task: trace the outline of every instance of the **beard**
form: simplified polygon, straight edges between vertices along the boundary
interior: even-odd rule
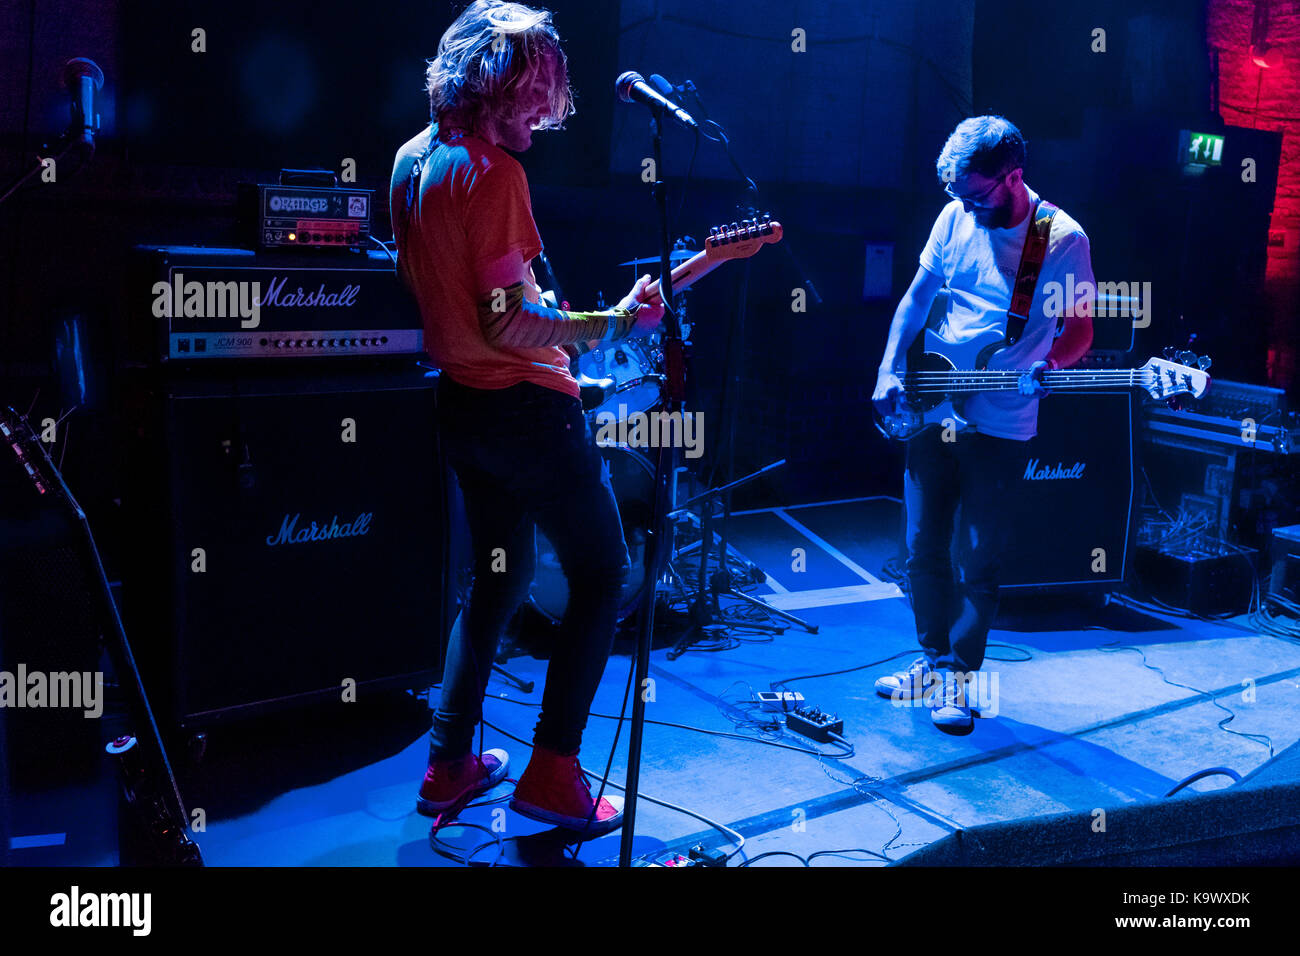
[[[1009,227],[1013,211],[1013,203],[1006,204],[975,212],[976,223],[980,226],[987,229],[1001,229]]]

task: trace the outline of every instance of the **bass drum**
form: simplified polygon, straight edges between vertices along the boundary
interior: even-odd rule
[[[646,539],[653,507],[654,465],[648,458],[624,445],[601,445],[601,453],[608,467],[620,515],[631,567],[620,601],[618,620],[624,620],[637,609],[648,585],[645,558]],[[553,546],[539,527],[536,532],[536,569],[529,601],[538,611],[553,622],[559,623],[567,606],[569,591],[566,579]]]

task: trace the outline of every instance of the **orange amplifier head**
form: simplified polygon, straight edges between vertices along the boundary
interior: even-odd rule
[[[374,190],[333,187],[268,184],[240,184],[240,216],[245,236],[256,249],[285,248],[365,248],[369,241],[371,207]]]

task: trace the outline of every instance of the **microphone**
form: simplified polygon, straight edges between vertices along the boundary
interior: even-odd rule
[[[72,101],[71,107],[72,119],[70,130],[75,142],[93,152],[95,135],[99,128],[99,116],[94,107],[94,94],[103,87],[104,75],[99,66],[90,59],[78,57],[68,61],[63,72],[63,83],[70,93]]]
[[[684,126],[693,129],[698,129],[698,125],[690,114],[645,81],[644,77],[634,71],[627,71],[617,78],[616,89],[619,98],[625,102],[640,102],[654,110],[663,112],[671,116]]]
[[[676,88],[673,84],[660,74],[652,74],[648,82],[661,94],[665,97],[669,98],[675,95]]]

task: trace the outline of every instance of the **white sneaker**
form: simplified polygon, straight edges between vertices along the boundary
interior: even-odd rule
[[[881,696],[896,700],[910,700],[922,698],[927,688],[932,686],[937,680],[936,673],[931,665],[928,657],[923,656],[916,659],[906,670],[878,678],[874,685],[876,693]]]
[[[944,671],[942,688],[936,693],[931,713],[933,722],[937,727],[947,730],[970,730],[974,723],[966,694],[966,677],[949,671]]]

